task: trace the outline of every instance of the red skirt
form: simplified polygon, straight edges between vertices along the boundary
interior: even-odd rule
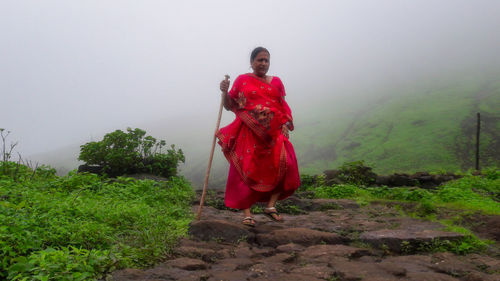
[[[225,205],[230,208],[237,209],[245,209],[249,208],[257,202],[266,202],[270,200],[271,195],[280,192],[279,200],[285,199],[294,193],[300,185],[300,177],[298,169],[297,161],[292,144],[286,139],[284,143],[287,154],[287,170],[283,179],[273,190],[265,192],[260,192],[253,189],[244,183],[238,172],[232,163],[230,161],[230,166],[225,195]]]

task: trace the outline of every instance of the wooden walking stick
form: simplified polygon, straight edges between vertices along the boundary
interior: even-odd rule
[[[212,147],[211,150],[209,158],[208,165],[206,172],[202,193],[200,200],[200,204],[197,213],[196,220],[200,220],[202,209],[204,203],[209,176],[213,159],[214,152],[216,141],[216,133],[218,132],[221,120],[222,111],[224,103],[225,95],[224,97],[225,92],[222,93],[222,94],[220,106],[218,114],[218,117],[215,130],[213,137]],[[229,75],[225,75],[225,80],[229,82]]]

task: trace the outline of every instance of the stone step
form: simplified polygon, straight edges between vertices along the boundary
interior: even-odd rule
[[[399,229],[383,229],[381,230],[365,232],[360,235],[360,240],[377,248],[390,250],[398,253],[409,252],[420,250],[427,245],[431,245],[431,243],[437,243],[440,241],[455,241],[463,239],[464,235],[458,233],[435,230],[421,230]]]

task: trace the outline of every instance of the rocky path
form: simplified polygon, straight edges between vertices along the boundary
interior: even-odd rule
[[[252,228],[241,225],[241,213],[204,206],[202,220],[191,224],[189,238],[181,240],[170,259],[148,270],[124,269],[113,273],[113,280],[256,280],[302,280],[306,281],[323,280],[391,280],[442,281],[455,280],[480,281],[500,281],[500,259],[496,253],[460,255],[444,252],[436,253],[432,250],[451,241],[463,239],[461,234],[443,231],[440,224],[401,216],[399,209],[382,204],[372,204],[362,207],[350,200],[320,200],[292,198],[288,201],[308,212],[298,215],[284,215],[286,221],[281,223],[271,221],[262,214],[255,215],[257,226]]]

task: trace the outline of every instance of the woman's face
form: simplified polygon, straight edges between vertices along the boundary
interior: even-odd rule
[[[269,68],[270,64],[270,57],[269,53],[265,51],[260,51],[257,55],[253,61],[251,62],[251,66],[254,72],[254,74],[260,77],[264,77],[266,74]]]

